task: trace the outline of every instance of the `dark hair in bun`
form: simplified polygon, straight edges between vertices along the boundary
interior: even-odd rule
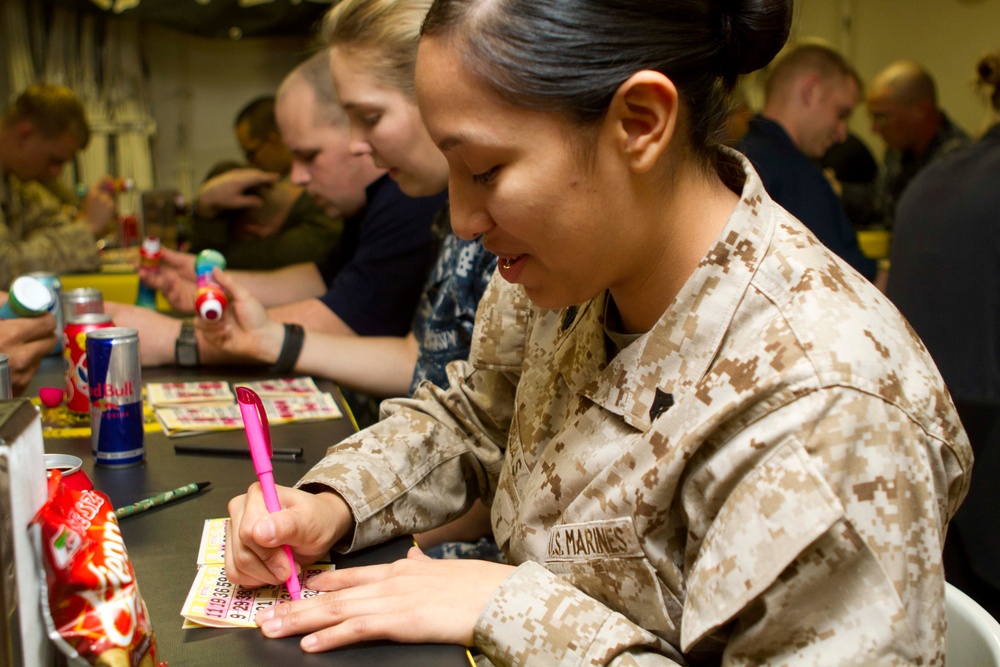
[[[1000,51],[992,51],[983,55],[978,62],[976,67],[977,77],[977,85],[986,92],[994,109],[1000,111]]]
[[[618,87],[634,73],[645,69],[659,71],[673,81],[688,112],[691,144],[699,153],[712,154],[708,148],[719,141],[727,107],[727,98],[740,75],[764,67],[780,50],[789,35],[793,0],[435,0],[421,28],[424,36],[446,35],[459,42],[467,67],[505,99],[518,106],[561,113],[580,124],[592,124],[603,118]]]

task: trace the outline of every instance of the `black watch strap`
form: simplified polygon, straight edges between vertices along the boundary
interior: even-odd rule
[[[281,351],[278,358],[271,368],[271,372],[278,374],[287,374],[292,372],[295,367],[303,346],[305,333],[303,327],[297,324],[291,323],[284,323],[285,332]]]
[[[182,321],[180,333],[175,343],[175,361],[178,366],[183,367],[195,367],[199,366],[199,359],[198,342],[193,323],[189,318]]]

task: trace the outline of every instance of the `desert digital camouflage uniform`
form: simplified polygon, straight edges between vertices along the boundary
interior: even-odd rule
[[[0,173],[0,289],[6,290],[15,277],[33,271],[52,271],[56,272],[91,271],[99,269],[100,263],[95,237],[85,223],[74,221],[54,195],[37,182],[22,183],[16,177]]]
[[[495,277],[480,306],[471,360],[450,365],[448,392],[424,384],[413,398],[384,403],[385,420],[335,447],[300,483],[332,486],[346,498],[358,523],[349,549],[376,543],[396,534],[426,530],[458,514],[479,494],[491,503],[495,538],[517,569],[496,592],[475,626],[476,643],[491,662],[507,665],[943,665],[945,628],[942,552],[946,526],[967,491],[972,452],[947,392],[926,350],[886,299],[769,198],[748,162],[740,161],[746,176],[741,202],[714,244],[654,328],[608,359],[604,319],[607,295],[559,312],[535,308],[520,288]]]

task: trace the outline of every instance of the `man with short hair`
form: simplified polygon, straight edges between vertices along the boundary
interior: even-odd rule
[[[294,158],[290,180],[303,187],[330,216],[344,216],[344,234],[337,250],[321,262],[299,264],[268,272],[232,271],[232,275],[268,308],[271,318],[333,335],[404,336],[409,332],[417,302],[437,249],[431,234],[433,216],[444,204],[444,195],[411,199],[401,193],[397,185],[365,155],[353,154],[349,147],[350,135],[348,120],[337,100],[328,68],[328,53],[322,51],[295,69],[283,82],[277,97],[276,113],[284,141]],[[143,365],[192,364],[182,353],[190,345],[197,351],[197,363],[242,362],[214,347],[194,332],[182,333],[181,321],[141,308],[106,303],[117,324],[139,328]],[[144,275],[150,285],[162,291],[176,311],[192,312],[196,290],[193,256],[166,250],[159,276]]]
[[[59,272],[93,270],[100,266],[96,241],[114,221],[115,205],[109,194],[103,191],[101,181],[92,186],[75,217],[68,213],[59,200],[38,181],[57,177],[65,164],[88,144],[90,133],[82,105],[69,88],[38,83],[20,94],[0,120],[0,289],[7,289],[14,278],[29,271],[50,271]]]
[[[264,171],[287,175],[291,169],[293,158],[284,143],[275,116],[275,96],[269,95],[256,98],[243,107],[237,114],[234,127],[237,139],[248,162],[253,166]]]
[[[819,41],[806,41],[788,48],[774,63],[766,81],[764,111],[750,121],[750,129],[737,147],[746,154],[757,170],[769,195],[779,204],[799,219],[828,247],[870,280],[876,276],[876,263],[861,253],[854,230],[846,215],[837,195],[819,167],[812,161],[822,156],[832,145],[846,140],[848,119],[860,99],[862,84],[854,68],[835,49]]]
[[[910,60],[901,60],[890,64],[875,76],[867,96],[867,105],[872,124],[872,131],[881,137],[886,146],[883,171],[876,196],[877,214],[886,227],[892,228],[898,201],[906,187],[921,170],[938,157],[969,144],[969,138],[966,132],[952,122],[938,104],[936,86],[929,72],[918,63]]]

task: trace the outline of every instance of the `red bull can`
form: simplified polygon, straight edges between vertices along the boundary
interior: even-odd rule
[[[112,327],[89,332],[86,337],[88,380],[91,410],[92,449],[96,464],[111,467],[125,467],[140,464],[145,456],[142,394],[138,332],[134,328]]]

